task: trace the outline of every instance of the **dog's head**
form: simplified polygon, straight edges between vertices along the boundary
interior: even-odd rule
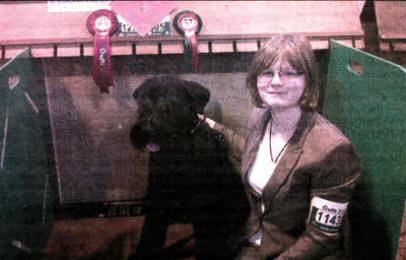
[[[189,136],[199,123],[197,113],[203,113],[204,108],[208,102],[210,97],[210,91],[198,83],[177,78],[173,76],[155,76],[144,81],[134,92],[133,96],[138,106],[137,116],[137,120],[132,129],[130,138],[135,147],[139,149],[148,148],[152,151],[158,151],[161,146],[170,141],[172,142],[177,138],[181,138]]]

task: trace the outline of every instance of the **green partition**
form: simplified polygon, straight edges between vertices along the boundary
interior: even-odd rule
[[[355,251],[355,259],[395,259],[404,208],[406,189],[406,155],[405,151],[406,143],[406,71],[402,67],[362,51],[344,45],[335,41],[331,41],[328,76],[326,87],[324,93],[323,114],[343,130],[355,144],[362,160],[363,168],[363,175],[354,195],[354,201],[349,211],[350,222],[353,230],[353,239]]]
[[[27,48],[17,56],[3,65],[0,69],[0,259],[23,259],[25,254],[32,257],[41,251],[47,239],[52,222],[51,218],[53,195],[50,174],[50,162],[48,157],[50,144],[46,134],[49,130],[48,116],[42,68],[30,58],[30,49]]]

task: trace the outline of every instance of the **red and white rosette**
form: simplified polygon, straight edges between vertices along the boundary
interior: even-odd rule
[[[89,16],[87,20],[87,25],[88,29],[94,36],[94,48],[93,55],[94,53],[93,64],[93,78],[96,84],[100,87],[100,91],[103,92],[109,93],[109,87],[114,85],[113,75],[112,70],[111,53],[110,36],[114,34],[118,27],[118,21],[115,12],[106,9],[102,9],[93,12]]]
[[[174,22],[174,26],[177,31],[181,34],[185,36],[185,49],[186,59],[188,67],[191,66],[192,70],[199,70],[199,61],[198,46],[197,35],[200,31],[202,27],[202,21],[199,15],[189,10],[185,10],[178,13],[175,17]]]

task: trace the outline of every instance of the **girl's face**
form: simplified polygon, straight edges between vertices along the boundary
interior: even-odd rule
[[[276,108],[281,108],[294,106],[298,106],[306,85],[306,81],[304,73],[293,68],[287,60],[279,59],[270,67],[259,74],[257,78],[257,86],[260,97],[266,106]]]

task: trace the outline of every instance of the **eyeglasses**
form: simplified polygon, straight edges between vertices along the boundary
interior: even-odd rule
[[[257,78],[259,82],[264,83],[268,82],[272,80],[276,74],[278,74],[280,79],[283,80],[287,80],[294,79],[304,74],[304,72],[300,71],[293,70],[289,70],[276,72],[269,70],[265,70],[260,73],[259,73]]]

